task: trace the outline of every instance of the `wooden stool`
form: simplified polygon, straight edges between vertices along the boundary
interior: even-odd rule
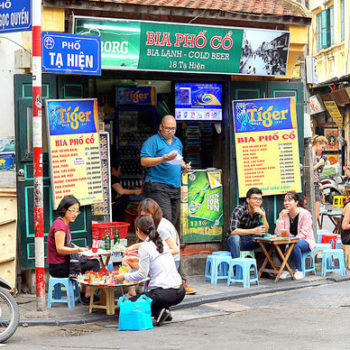
[[[350,245],[346,245],[342,244],[341,247],[341,249],[343,249],[345,253],[344,252],[345,258],[345,264],[347,269],[350,269]]]
[[[334,196],[333,199],[333,207],[342,208],[343,208],[344,204],[344,199],[345,201],[346,196]]]
[[[93,286],[93,289],[90,298],[89,312],[91,313],[93,308],[102,309],[106,310],[106,314],[109,315],[114,315],[115,313],[115,309],[119,307],[115,304],[114,293],[114,288],[116,287],[110,286],[112,287],[102,286]],[[94,302],[93,299],[94,292],[97,288],[101,290],[101,300],[97,302]],[[122,291],[122,286],[121,289]]]

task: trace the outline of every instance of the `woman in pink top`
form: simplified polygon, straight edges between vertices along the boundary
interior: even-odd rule
[[[305,208],[297,193],[293,191],[285,193],[284,202],[284,209],[280,212],[279,217],[276,223],[275,234],[281,237],[281,229],[287,229],[287,237],[296,237],[300,239],[295,245],[291,253],[291,257],[296,265],[295,279],[301,279],[304,277],[301,265],[302,254],[314,250],[316,245],[312,227],[312,220],[310,212]],[[290,275],[286,270],[281,274],[281,278],[286,278]],[[282,249],[285,246],[281,246]]]
[[[89,249],[77,246],[73,247],[70,244],[71,240],[71,236],[69,224],[75,221],[77,217],[80,213],[79,209],[80,205],[79,201],[73,196],[65,196],[58,205],[57,211],[59,216],[53,223],[49,231],[47,243],[47,261],[49,264],[49,272],[51,276],[59,278],[64,278],[69,276],[69,259],[67,258],[70,254],[83,252]],[[98,271],[99,269],[99,265],[98,261],[94,259],[91,259],[81,264],[81,272],[84,273],[89,270]],[[85,304],[89,302],[88,298],[90,297],[91,291],[91,287],[87,287],[85,291],[85,297],[82,295],[82,300]]]

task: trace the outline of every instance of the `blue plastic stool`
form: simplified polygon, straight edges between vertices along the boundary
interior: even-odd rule
[[[340,272],[341,276],[345,276],[346,272],[344,253],[344,249],[330,249],[328,250],[324,250],[323,252],[322,267],[322,276],[326,276],[327,272],[332,272],[336,270]],[[334,259],[338,259],[339,263],[339,266],[334,265]]]
[[[227,284],[229,287],[231,283],[236,283],[238,282],[243,283],[243,288],[250,288],[250,282],[256,282],[257,286],[259,283],[257,271],[256,260],[249,258],[237,258],[235,259],[231,259],[229,266],[228,276],[227,280]],[[250,275],[251,268],[253,268],[253,276]]]
[[[315,249],[313,251],[315,266],[320,267],[321,267],[322,263],[323,262],[317,261],[317,257],[318,253],[323,252],[321,251],[332,249],[332,245],[328,243],[317,243]]]
[[[306,273],[310,272],[314,272],[315,276],[316,274],[314,253],[312,251],[301,254],[303,255],[302,256],[301,261],[302,271],[305,278]],[[306,266],[306,260],[308,256],[309,258],[309,264],[310,265]]]
[[[75,301],[81,301],[80,296],[80,290],[77,281],[72,281],[68,278],[57,278],[50,276],[49,283],[48,296],[48,300],[47,307],[50,308],[52,303],[67,303],[69,308],[75,308]],[[63,294],[61,290],[61,285],[65,285],[66,293]],[[61,298],[62,296],[66,296],[65,300]],[[75,291],[73,290],[75,286]]]
[[[216,251],[212,252],[212,255],[216,255],[225,256],[231,257],[231,253],[228,251]]]
[[[328,234],[332,233],[328,230],[322,229],[318,230],[317,229],[317,233],[316,242],[317,244],[321,244],[322,240],[322,235],[324,234]]]
[[[240,251],[240,258],[245,258],[249,257],[250,258],[255,259],[255,252],[254,250],[250,250],[248,251]]]
[[[227,279],[228,275],[227,273],[229,264],[230,264],[231,259],[232,261],[231,256],[211,255],[207,256],[205,273],[204,280],[205,282],[208,278],[209,279],[211,280],[211,284],[217,284],[217,280],[223,279]]]
[[[220,264],[220,267],[218,273],[219,276],[227,276],[228,270],[228,264],[224,262]],[[231,253],[228,251],[216,251],[211,253],[213,254],[211,255],[219,256],[230,257],[231,259]]]
[[[341,239],[338,238],[336,241],[336,249],[341,249],[342,242]]]

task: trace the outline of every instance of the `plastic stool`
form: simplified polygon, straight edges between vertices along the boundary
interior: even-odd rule
[[[327,235],[332,233],[328,230],[323,229],[321,230],[317,230],[316,244],[317,243],[321,243],[322,241],[322,237],[324,234]]]
[[[249,257],[250,258],[255,259],[255,251],[253,250],[249,250],[251,251],[241,251],[240,254],[240,258],[245,258]]]
[[[345,201],[346,196],[334,196],[333,199],[333,207],[342,208],[343,208],[344,204],[344,199]]]
[[[336,246],[337,234],[325,234],[321,236],[323,237],[322,238],[321,243],[328,243],[332,245],[332,249],[335,249]]]
[[[321,267],[322,263],[323,262],[317,261],[317,255],[325,250],[327,250],[332,249],[332,248],[331,244],[327,243],[317,243],[315,249],[313,251],[315,266],[320,267]]]
[[[228,277],[227,271],[231,260],[231,256],[210,255],[208,256],[207,256],[205,273],[204,280],[205,282],[208,278],[209,279],[211,280],[211,284],[217,284],[217,280],[223,279],[227,279]]]
[[[220,264],[219,272],[219,276],[227,276],[228,270],[228,264],[224,262]],[[213,254],[211,255],[219,256],[230,257],[231,259],[231,253],[228,251],[216,251],[211,253]]]
[[[48,296],[48,300],[47,307],[50,308],[52,303],[67,303],[69,308],[75,308],[75,301],[81,301],[80,297],[80,293],[79,286],[77,281],[72,281],[68,278],[57,278],[50,276],[49,283]],[[61,285],[64,285],[66,290],[64,295],[61,290]],[[65,299],[61,299],[62,296],[68,296]],[[75,291],[73,290],[75,286]],[[51,294],[54,292],[54,295]]]
[[[341,239],[338,238],[336,241],[336,247],[334,248],[338,249],[341,249],[342,242]]]
[[[229,264],[229,268],[227,281],[227,285],[230,286],[231,283],[235,283],[239,282],[242,283],[244,288],[250,288],[250,282],[256,282],[257,286],[259,283],[257,271],[256,260],[249,258],[236,258],[231,260]],[[252,266],[254,271],[253,276],[250,276],[250,270]]]
[[[322,276],[326,276],[327,272],[332,272],[336,270],[340,272],[341,276],[345,276],[346,272],[345,264],[344,251],[343,249],[331,249],[327,250],[323,250],[322,268]],[[334,265],[334,259],[338,259],[339,262],[339,266]]]
[[[314,272],[315,276],[316,275],[315,262],[314,257],[314,253],[311,251],[302,254],[301,262],[303,275],[305,276],[307,272]],[[309,257],[310,261],[309,265],[307,267],[306,264],[306,258]]]
[[[228,251],[216,251],[212,252],[212,255],[216,255],[225,256],[231,257],[231,253]]]

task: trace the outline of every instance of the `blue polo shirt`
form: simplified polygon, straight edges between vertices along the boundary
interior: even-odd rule
[[[182,152],[183,146],[179,138],[173,136],[172,144],[169,144],[161,134],[159,130],[158,133],[152,136],[146,140],[142,147],[140,157],[143,158],[156,157],[160,157],[165,154],[169,154],[171,151],[176,150],[182,156]],[[146,182],[158,182],[167,184],[177,188],[181,186],[181,165],[175,165],[164,162],[160,164],[152,167],[146,167]]]

